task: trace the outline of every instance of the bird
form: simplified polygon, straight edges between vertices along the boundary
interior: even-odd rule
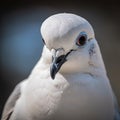
[[[42,38],[44,45],[42,54],[40,59],[32,71],[28,78],[22,81],[17,85],[12,93],[8,99],[3,110],[2,120],[120,120],[120,114],[119,109],[116,98],[109,81],[104,63],[102,57],[100,49],[97,41],[95,35],[93,28],[89,22],[84,18],[78,15],[71,13],[59,13],[51,16],[46,19],[42,24],[40,30]]]

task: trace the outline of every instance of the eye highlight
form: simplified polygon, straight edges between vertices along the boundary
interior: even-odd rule
[[[85,34],[81,34],[78,38],[76,42],[76,43],[78,46],[82,46],[86,44],[87,39],[87,35]]]

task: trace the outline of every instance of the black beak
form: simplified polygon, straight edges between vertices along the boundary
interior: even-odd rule
[[[54,79],[56,74],[59,70],[63,64],[64,63],[67,61],[66,57],[73,51],[75,50],[70,50],[66,55],[62,55],[58,57],[53,57],[52,62],[52,64],[50,68],[50,74],[52,79]]]
[[[64,62],[66,62],[66,55],[62,55],[60,56],[56,58],[57,57],[53,58],[52,62],[53,61],[51,66],[50,69],[50,74],[52,79],[54,79],[56,74],[59,70]]]

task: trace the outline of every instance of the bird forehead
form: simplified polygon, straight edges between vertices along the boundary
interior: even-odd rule
[[[79,16],[71,14],[56,14],[58,15],[54,15],[46,19],[43,23],[41,27],[41,31],[42,35],[43,35],[51,36],[51,32],[53,37],[58,37],[66,35],[68,32],[82,24],[86,24],[84,23],[87,22],[87,21]]]
[[[62,13],[64,14],[57,14],[50,17],[46,19],[43,23],[41,27],[41,34],[47,45],[51,46],[50,44],[58,42],[62,44],[66,41],[68,42],[68,40],[71,41],[71,40],[75,40],[75,36],[76,38],[78,34],[82,31],[86,31],[86,32],[88,35],[92,33],[93,35],[93,30],[90,24],[83,18],[79,16],[72,14]]]

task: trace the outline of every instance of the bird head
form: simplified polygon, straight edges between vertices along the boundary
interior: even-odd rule
[[[52,15],[44,21],[41,27],[41,32],[42,38],[44,42],[46,47],[50,52],[52,56],[52,59],[50,67],[50,72],[52,79],[54,79],[57,72],[65,73],[84,72],[89,72],[90,70],[90,66],[95,67],[101,66],[103,67],[104,66],[103,63],[99,49],[97,42],[95,38],[94,32],[92,27],[87,20],[77,15],[68,13],[62,13],[60,14]]]

